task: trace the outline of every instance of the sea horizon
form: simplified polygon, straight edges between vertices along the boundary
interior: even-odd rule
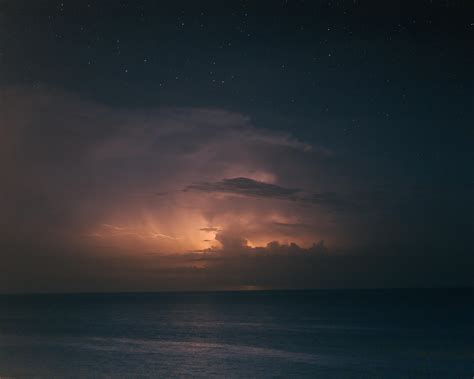
[[[346,292],[369,291],[414,291],[437,290],[459,290],[474,291],[474,286],[433,286],[431,287],[374,287],[346,288],[342,287],[332,288],[279,288],[257,289],[221,289],[177,290],[141,290],[101,291],[71,291],[63,292],[59,291],[31,292],[0,292],[0,296],[20,296],[24,295],[28,296],[43,295],[106,295],[149,294],[179,294],[220,293],[275,292],[312,292],[323,291]]]

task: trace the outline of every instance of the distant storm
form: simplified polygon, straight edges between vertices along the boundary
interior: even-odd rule
[[[472,84],[472,58],[466,45],[473,29],[468,13],[459,5],[441,7],[431,2],[415,5],[413,19],[406,20],[396,1],[388,4],[352,2],[285,2],[277,6],[270,2],[188,4],[185,12],[179,4],[108,2],[5,1],[0,1],[0,36],[0,68],[0,267],[0,292],[21,292],[289,288],[325,288],[466,286],[473,284]]]

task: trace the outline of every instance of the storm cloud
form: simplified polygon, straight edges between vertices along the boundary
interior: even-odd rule
[[[316,146],[287,133],[256,126],[249,116],[222,109],[186,108],[120,109],[85,100],[68,92],[40,87],[2,87],[0,91],[0,166],[2,170],[2,189],[0,193],[0,257],[5,273],[0,280],[0,291],[113,290],[205,289],[226,288],[292,288],[413,285],[417,275],[426,277],[427,284],[454,283],[448,271],[461,262],[464,268],[472,267],[472,256],[468,252],[469,219],[460,216],[466,212],[450,193],[451,223],[438,220],[431,204],[440,204],[440,196],[425,196],[423,191],[359,189],[340,167],[333,149]],[[397,281],[390,277],[392,270],[407,271],[407,281]],[[439,240],[424,236],[424,230],[439,227]],[[461,270],[456,283],[465,284],[473,280]],[[421,251],[432,251],[422,259]]]

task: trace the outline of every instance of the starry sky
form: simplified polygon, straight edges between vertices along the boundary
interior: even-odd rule
[[[0,278],[0,292],[38,292],[200,290],[472,286],[474,266],[473,140],[474,110],[474,4],[470,1],[300,1],[174,1],[0,0],[0,8],[0,261],[4,274]]]

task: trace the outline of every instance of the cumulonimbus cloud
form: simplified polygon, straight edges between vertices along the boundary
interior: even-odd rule
[[[291,233],[281,233],[280,228],[272,228],[272,222],[288,222],[301,216],[298,208],[291,204],[283,205],[270,211],[273,204],[253,201],[258,199],[275,200],[296,199],[301,191],[297,187],[311,185],[301,174],[295,186],[290,185],[296,166],[303,173],[310,167],[301,163],[308,159],[317,160],[321,156],[318,150],[288,134],[255,127],[248,116],[219,109],[172,108],[145,111],[121,110],[91,103],[71,94],[43,88],[17,88],[1,88],[3,121],[1,128],[2,166],[6,168],[5,197],[1,204],[5,215],[1,222],[14,234],[22,234],[14,240],[43,238],[42,228],[48,228],[53,244],[85,236],[124,238],[145,240],[149,239],[163,251],[193,248],[193,241],[201,242],[215,238],[212,234],[221,230],[238,229],[244,238],[263,243],[276,238],[291,239]],[[292,234],[299,243],[310,243],[314,236],[308,231]],[[237,205],[233,200],[219,197],[218,192],[242,196]],[[28,206],[28,218],[20,217],[17,204]],[[285,157],[288,167],[277,164],[275,157]],[[187,192],[174,192],[178,188],[186,188]],[[171,239],[178,241],[174,249],[171,245]],[[21,110],[29,106],[28,114]],[[157,192],[168,196],[156,196]]]
[[[343,286],[350,282],[361,285],[384,284],[393,269],[405,264],[417,265],[407,275],[409,284],[426,274],[433,284],[455,264],[467,269],[472,266],[472,256],[464,251],[454,252],[450,244],[432,243],[430,262],[416,254],[426,247],[415,243],[420,234],[409,222],[409,214],[424,218],[416,224],[426,226],[430,221],[420,212],[409,213],[421,202],[397,189],[359,191],[337,179],[345,173],[329,170],[334,154],[327,154],[294,136],[255,126],[246,115],[219,109],[174,108],[141,110],[119,109],[90,102],[68,93],[42,88],[0,88],[0,167],[2,174],[0,197],[0,260],[4,274],[0,279],[0,291],[76,289],[129,290],[239,288],[243,286],[300,288],[319,286]],[[372,248],[370,256],[352,247],[395,238],[403,227],[416,237],[403,241],[404,248],[388,250]],[[451,235],[469,236],[467,223],[453,222]],[[445,189],[428,198],[425,190],[418,190],[424,201],[438,201]],[[379,212],[387,208],[397,217],[381,218]],[[468,283],[472,275],[464,275],[456,282]],[[398,259],[381,261],[380,252]],[[456,189],[449,192],[450,199],[455,198]]]

